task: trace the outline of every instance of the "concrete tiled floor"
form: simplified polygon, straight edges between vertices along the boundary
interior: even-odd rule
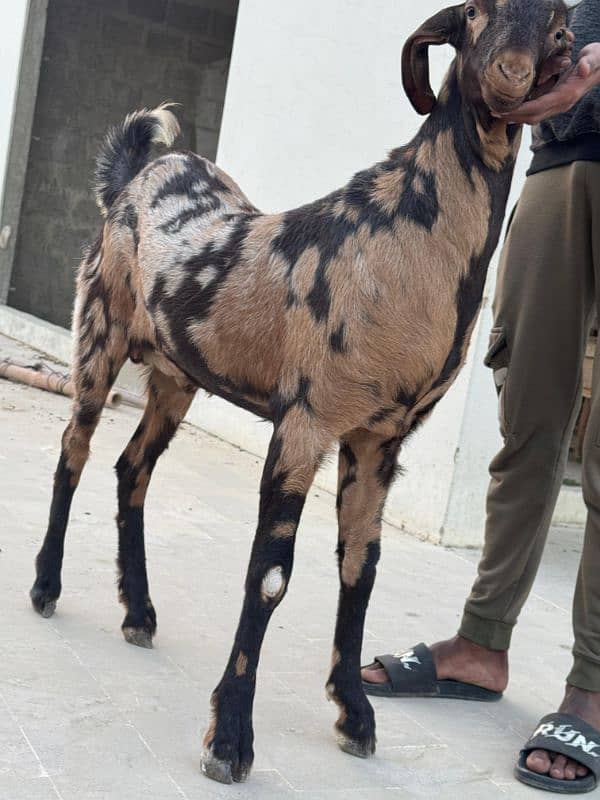
[[[199,772],[200,739],[207,720],[208,699],[225,663],[240,608],[242,584],[254,526],[261,465],[257,459],[186,426],[156,470],[147,508],[148,558],[153,600],[159,614],[159,632],[153,652],[126,646],[120,635],[121,612],[115,591],[115,481],[112,466],[135,426],[138,413],[128,409],[106,412],[94,442],[94,452],[73,505],[59,609],[52,621],[41,620],[30,610],[27,595],[32,578],[32,563],[44,531],[60,435],[70,412],[68,400],[0,380],[0,800],[158,800],[230,798],[333,800],[337,798],[524,798],[536,796],[513,780],[512,768],[518,748],[539,718],[557,705],[570,663],[570,602],[581,538],[578,530],[554,530],[544,566],[513,643],[511,685],[504,701],[491,706],[442,701],[374,701],[378,720],[379,754],[365,763],[338,751],[331,730],[336,711],[323,698],[337,601],[334,499],[319,490],[310,497],[299,535],[295,573],[288,597],[273,619],[264,649],[255,706],[256,760],[253,775],[245,786],[223,787],[206,780]],[[369,615],[364,657],[447,636],[455,631],[464,597],[473,579],[477,553],[436,549],[389,528],[385,530],[384,553]],[[16,345],[0,339],[0,356]]]

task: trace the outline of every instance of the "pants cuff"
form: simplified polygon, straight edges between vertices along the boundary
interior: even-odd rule
[[[459,631],[459,635],[464,638],[487,649],[498,651],[507,651],[510,646],[514,624],[507,623],[495,620],[490,620],[479,617],[465,610]]]
[[[573,668],[567,679],[567,683],[573,687],[592,692],[596,692],[600,693],[600,663],[592,661],[574,652],[574,663]]]

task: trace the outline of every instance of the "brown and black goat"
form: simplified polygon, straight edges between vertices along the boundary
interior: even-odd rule
[[[189,153],[172,153],[150,161],[151,142],[173,143],[179,127],[168,107],[135,113],[109,134],[98,163],[98,200],[107,221],[79,271],[75,312],[74,411],[63,437],[47,534],[37,560],[37,577],[31,595],[34,606],[45,617],[52,615],[60,592],[64,540],[70,507],[108,391],[127,357],[149,366],[147,406],[140,425],[118,461],[119,592],[126,611],[122,632],[130,643],[150,647],[157,626],[145,568],[143,505],[153,468],[182,421],[198,388],[204,389],[272,421],[274,429],[261,484],[258,526],[248,569],[243,608],[229,661],[212,698],[212,720],[204,741],[203,772],[220,782],[243,781],[253,762],[252,708],[260,649],[270,617],[286,592],[291,575],[296,531],[309,487],[325,455],[339,442],[339,568],[341,584],[333,661],[327,689],[341,710],[336,726],[340,747],[363,758],[375,751],[374,713],[361,688],[360,659],[364,620],[379,557],[382,514],[402,443],[449,389],[462,365],[481,302],[488,264],[499,239],[521,132],[492,114],[517,108],[532,93],[546,59],[570,49],[564,0],[469,0],[435,15],[408,40],[403,55],[403,84],[416,110],[429,116],[415,139],[325,198],[287,213],[265,215],[253,206],[229,176],[203,158]],[[428,45],[451,43],[458,53],[437,99],[429,86]]]

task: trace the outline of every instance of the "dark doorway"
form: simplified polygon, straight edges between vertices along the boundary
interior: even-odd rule
[[[216,155],[239,0],[49,0],[38,91],[8,301],[10,305],[67,328],[70,324],[75,272],[84,245],[96,235],[101,221],[90,190],[96,152],[108,125],[120,122],[129,111],[171,100],[182,103],[177,112],[184,132],[177,145],[200,153],[214,160]]]

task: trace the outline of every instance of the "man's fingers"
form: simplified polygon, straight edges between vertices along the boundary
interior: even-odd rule
[[[561,56],[557,56],[549,60],[542,69],[540,75],[538,82],[538,86],[541,86],[547,83],[552,78],[559,75],[572,66],[572,62],[570,58],[563,55]]]
[[[578,76],[584,79],[589,77],[593,70],[593,67],[589,59],[585,57],[578,62],[578,67],[577,72]]]
[[[583,48],[579,56],[579,65],[585,65],[585,69],[588,70],[587,75],[593,72],[600,71],[600,43],[592,43]]]

